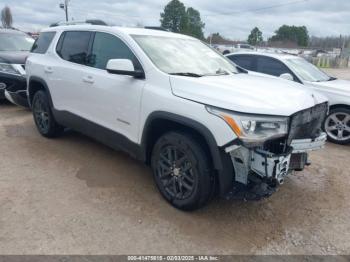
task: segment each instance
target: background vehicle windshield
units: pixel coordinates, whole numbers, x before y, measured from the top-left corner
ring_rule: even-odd
[[[34,42],[34,40],[30,37],[24,34],[18,34],[4,33],[0,33],[0,51],[29,51],[31,48]]]
[[[313,82],[318,82],[329,81],[331,78],[325,73],[312,64],[301,58],[296,58],[292,59],[288,59],[287,58],[286,63],[302,80]]]
[[[236,67],[225,58],[198,40],[175,38],[169,37],[147,36],[132,36],[135,40],[158,68],[164,72],[171,74],[182,74],[180,73],[195,74],[200,76],[207,75],[219,75],[231,73],[237,73]]]

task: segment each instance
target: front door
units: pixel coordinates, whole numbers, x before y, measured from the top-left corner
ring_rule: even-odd
[[[82,91],[86,100],[84,110],[92,121],[99,125],[119,133],[136,143],[138,139],[138,128],[142,90],[145,84],[145,80],[135,78],[130,76],[111,74],[106,71],[107,62],[111,59],[130,59],[133,63],[136,69],[142,69],[141,65],[136,57],[130,49],[121,39],[114,35],[107,33],[96,32],[94,38],[87,64],[88,66],[84,72],[85,86]]]

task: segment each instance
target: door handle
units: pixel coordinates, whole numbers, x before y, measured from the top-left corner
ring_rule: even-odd
[[[47,73],[53,73],[53,71],[52,67],[45,67],[44,71]]]
[[[83,78],[83,82],[93,84],[94,82],[94,80],[92,76],[88,76]]]

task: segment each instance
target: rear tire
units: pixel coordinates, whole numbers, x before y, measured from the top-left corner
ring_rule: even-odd
[[[204,149],[193,136],[185,133],[169,132],[160,137],[156,143],[152,152],[151,164],[155,181],[158,188],[163,197],[176,208],[187,211],[195,210],[204,206],[210,199],[213,195],[215,183],[213,174],[213,170],[210,165],[211,161]]]
[[[58,124],[55,120],[50,107],[49,100],[47,95],[45,91],[40,90],[34,94],[34,96],[32,104],[32,108],[34,121],[40,134],[45,137],[49,138],[53,138],[58,136],[62,134],[64,130],[64,127]]]
[[[341,108],[336,108],[331,110],[324,123],[324,129],[327,134],[328,138],[329,141],[334,143],[343,145],[348,144],[350,143],[350,109],[339,107]]]

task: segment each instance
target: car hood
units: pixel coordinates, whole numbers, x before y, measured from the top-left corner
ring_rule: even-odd
[[[325,97],[319,93],[306,90],[302,85],[289,81],[276,78],[269,78],[244,74],[237,74],[226,76],[212,76],[196,78],[177,76],[171,76],[170,81],[172,88],[173,94],[179,97],[195,101],[200,103],[238,112],[257,114],[288,116],[305,109],[327,101]]]
[[[319,86],[328,88],[331,90],[333,89],[334,91],[341,92],[346,92],[349,96],[350,94],[350,81],[346,80],[337,79],[332,81],[318,82],[312,82],[311,84],[315,86]]]
[[[29,51],[0,51],[0,63],[20,64],[25,64],[26,59],[28,56],[29,55]]]

